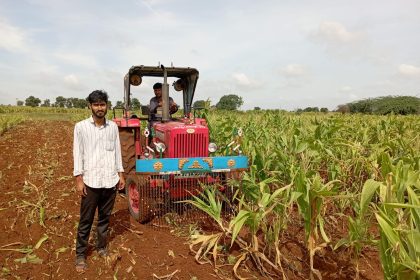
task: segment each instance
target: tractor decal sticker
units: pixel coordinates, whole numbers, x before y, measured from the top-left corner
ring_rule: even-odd
[[[156,161],[158,162],[154,163],[153,167],[156,171],[160,171],[163,167],[163,165],[160,161]]]
[[[182,170],[184,166],[189,160],[190,159],[183,158],[181,159],[179,159],[178,166],[179,170]]]
[[[213,168],[213,160],[210,158],[204,158],[203,161],[207,163],[209,167],[209,168]]]
[[[203,169],[203,166],[200,165],[198,161],[199,160],[195,160],[192,165],[187,168],[192,169]]]
[[[236,163],[235,160],[231,159],[229,159],[227,163],[230,168],[234,167]]]
[[[150,159],[136,159],[136,172],[144,173],[181,172],[187,172],[195,170],[202,172],[227,172],[234,169],[243,169],[248,168],[248,157],[244,156],[223,156],[219,157],[207,157],[199,158],[201,157],[187,158],[172,158]]]

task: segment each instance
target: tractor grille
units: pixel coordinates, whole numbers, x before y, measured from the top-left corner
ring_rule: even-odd
[[[145,205],[139,207],[140,211],[146,211],[142,214],[150,219],[147,220],[153,220],[150,225],[156,226],[164,226],[168,224],[178,225],[195,223],[199,221],[206,223],[210,221],[208,216],[201,210],[186,201],[193,200],[193,196],[198,196],[203,193],[205,188],[211,188],[215,190],[216,199],[223,204],[222,213],[224,217],[230,216],[229,221],[237,212],[237,199],[234,198],[236,192],[240,191],[240,182],[242,175],[242,171],[233,171],[231,172],[206,172],[163,175],[137,175],[137,181],[142,187],[138,187],[140,201]]]
[[[208,156],[208,146],[209,142],[208,138],[206,134],[201,134],[195,133],[197,134],[179,134],[175,136],[174,141],[174,149],[172,157],[204,157]]]

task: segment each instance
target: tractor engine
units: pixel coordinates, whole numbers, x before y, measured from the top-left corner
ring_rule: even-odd
[[[162,157],[167,158],[175,158],[208,157],[209,153],[208,149],[209,141],[209,132],[208,127],[200,124],[187,124],[179,122],[170,122],[166,123],[159,123],[154,126],[155,139],[154,140],[155,143],[163,143],[166,147]],[[156,156],[160,158],[160,155]]]

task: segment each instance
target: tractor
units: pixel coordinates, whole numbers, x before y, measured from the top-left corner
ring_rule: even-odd
[[[193,108],[193,99],[199,74],[195,68],[167,67],[162,65],[154,66],[131,66],[124,78],[124,104],[122,110],[122,116],[116,117],[116,112],[114,107],[114,122],[118,125],[121,145],[122,156],[126,179],[126,195],[131,216],[141,223],[146,223],[157,217],[181,208],[182,202],[194,196],[200,195],[205,187],[211,186],[223,193],[232,194],[228,185],[229,179],[239,179],[243,171],[248,169],[248,158],[241,153],[240,144],[242,135],[241,130],[237,130],[230,143],[224,146],[225,155],[221,156],[215,156],[218,146],[210,141],[209,129],[206,119],[198,115],[198,108]],[[153,116],[154,120],[148,106],[141,106],[141,116],[134,115],[131,109],[132,87],[140,86],[145,77],[152,77],[162,81],[162,105]],[[172,85],[175,91],[182,92],[183,106],[178,117],[170,116],[169,103],[169,88],[168,79],[174,79]]]

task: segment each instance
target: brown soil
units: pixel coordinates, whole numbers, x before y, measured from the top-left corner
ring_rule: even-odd
[[[165,279],[220,279],[223,273],[225,279],[234,278],[231,273],[232,266],[227,266],[221,271],[208,264],[202,265],[197,264],[189,250],[186,238],[178,234],[178,230],[152,227],[139,224],[130,217],[125,196],[118,195],[112,216],[109,243],[111,255],[107,260],[100,258],[94,249],[94,228],[91,235],[91,245],[88,256],[88,269],[85,273],[77,274],[74,267],[75,253],[75,235],[79,216],[80,198],[75,192],[72,174],[73,165],[72,154],[73,122],[31,121],[17,126],[0,137],[0,262],[1,268],[0,279]],[[289,228],[283,239],[282,248],[287,264],[284,268],[289,279],[308,279],[308,256],[303,244],[303,231],[299,223]],[[316,256],[315,267],[321,271],[325,279],[353,279],[354,269],[346,254],[334,252],[329,249],[325,249]],[[361,279],[383,279],[377,251],[366,251],[361,259]],[[244,271],[244,275],[250,276],[254,279],[262,279],[257,273]],[[40,225],[40,208],[45,209],[44,225]],[[44,235],[49,236],[37,249],[33,248]],[[33,252],[25,253],[7,249],[20,249],[29,248]],[[37,258],[42,259],[42,263],[33,263]]]

